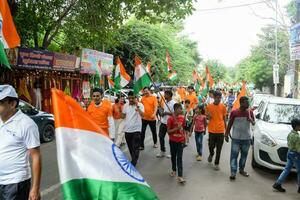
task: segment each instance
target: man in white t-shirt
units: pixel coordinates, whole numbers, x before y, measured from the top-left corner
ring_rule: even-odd
[[[142,118],[144,114],[144,108],[143,104],[139,103],[136,98],[136,97],[132,91],[131,90],[128,94],[128,96],[129,102],[124,105],[122,113],[122,118],[125,119],[125,124],[124,129],[126,142],[132,159],[131,160],[132,165],[136,166],[138,160],[140,148],[141,139],[142,119]]]
[[[168,117],[174,113],[174,107],[175,101],[173,100],[172,99],[173,94],[171,90],[166,90],[164,93],[164,100],[162,117],[160,126],[159,131],[160,149],[160,153],[158,154],[157,155],[158,158],[164,157],[166,152],[165,142],[165,138],[167,131],[167,123]]]
[[[17,108],[19,103],[18,95],[13,87],[9,85],[0,85],[0,142],[0,200],[36,200],[40,199],[40,190],[41,166],[40,143],[38,127],[34,121],[26,115],[24,114]],[[32,162],[32,169],[30,168],[29,155],[30,155]],[[33,174],[32,181],[31,178],[31,170]]]

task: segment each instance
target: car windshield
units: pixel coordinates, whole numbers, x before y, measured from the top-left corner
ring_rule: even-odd
[[[294,118],[300,118],[300,105],[281,104],[278,104],[270,103],[267,107],[263,120],[270,123],[275,123],[290,124],[291,120]]]
[[[19,110],[20,108],[22,112],[26,114],[28,114],[32,112],[33,108],[32,106],[22,101],[20,101],[19,104]]]
[[[258,96],[253,97],[252,104],[252,106],[258,106],[263,99],[267,97],[265,96],[260,95]]]

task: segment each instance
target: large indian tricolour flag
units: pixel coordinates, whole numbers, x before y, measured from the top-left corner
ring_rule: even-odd
[[[126,86],[130,82],[131,78],[127,73],[123,64],[122,63],[120,58],[118,57],[117,56],[116,62],[115,75],[114,81],[115,85],[114,87],[117,89],[120,89]]]
[[[143,66],[142,63],[141,59],[137,56],[135,56],[135,66],[134,79],[134,83],[133,90],[134,88],[134,93],[137,94],[145,87],[149,87],[151,83],[151,79],[148,72],[146,70]]]
[[[13,48],[20,45],[20,38],[17,32],[11,15],[9,6],[7,0],[1,0],[0,3],[0,63],[9,68],[10,68],[10,65],[6,55],[4,49]]]
[[[127,159],[123,153],[100,128],[93,121],[87,112],[83,110],[76,101],[59,90],[53,88],[52,96],[55,120],[58,164],[60,179],[62,188],[63,198],[67,200],[151,200],[158,199],[156,195],[133,165]]]

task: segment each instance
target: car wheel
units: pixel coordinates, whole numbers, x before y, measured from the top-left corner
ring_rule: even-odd
[[[254,145],[253,143],[252,152],[252,159],[251,164],[253,168],[258,168],[259,166],[259,164],[255,161],[254,150]]]
[[[55,134],[55,129],[53,125],[49,123],[50,124],[46,124],[43,129],[41,135],[41,141],[44,142],[50,142],[54,140]]]

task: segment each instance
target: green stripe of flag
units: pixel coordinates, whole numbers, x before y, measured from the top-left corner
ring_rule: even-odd
[[[141,184],[128,182],[115,182],[105,181],[90,179],[75,179],[63,184],[62,189],[64,200],[123,200],[156,200],[159,198],[155,194],[150,187]]]
[[[0,44],[0,63],[7,67],[7,68],[11,69],[8,59],[5,52],[3,43],[1,41]]]

